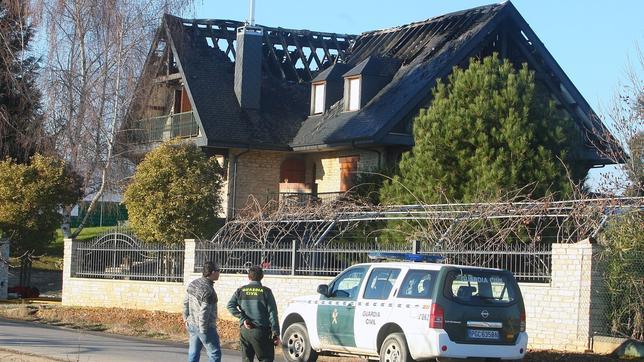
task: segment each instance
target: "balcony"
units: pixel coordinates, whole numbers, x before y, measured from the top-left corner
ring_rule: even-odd
[[[314,205],[319,205],[325,203],[329,203],[347,196],[347,192],[320,192],[316,193],[306,192],[280,192],[278,193],[269,193],[267,196],[267,201],[272,200],[277,200],[282,204],[293,206],[298,206],[300,207]]]
[[[194,117],[194,113],[191,111],[189,112],[178,113],[171,115],[167,115],[144,119],[136,121],[134,125],[136,138],[139,143],[145,143],[162,142],[169,139],[176,138],[182,138],[195,137],[199,135],[199,128]]]

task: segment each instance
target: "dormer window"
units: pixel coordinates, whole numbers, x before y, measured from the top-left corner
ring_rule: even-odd
[[[361,93],[361,77],[351,77],[346,79],[346,83],[348,99],[346,103],[345,110],[350,111],[356,111],[360,109]]]
[[[319,114],[324,113],[325,109],[325,100],[326,82],[321,82],[312,84],[312,92],[311,99],[312,101],[311,114]]]
[[[402,62],[398,59],[385,57],[370,56],[355,65],[348,71],[343,74],[344,82],[344,111],[357,111],[364,107],[368,106],[369,102],[391,81],[393,77],[400,67]]]

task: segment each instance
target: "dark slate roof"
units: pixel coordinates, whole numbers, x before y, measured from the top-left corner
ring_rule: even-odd
[[[446,75],[457,60],[455,55],[468,56],[467,45],[487,28],[495,26],[509,3],[480,7],[436,17],[428,20],[394,28],[370,32],[360,35],[351,49],[348,58],[350,64],[362,64],[370,57],[376,55],[397,59],[404,64],[397,72],[391,82],[361,110],[354,112],[342,112],[343,105],[338,103],[328,112],[321,116],[311,116],[303,124],[299,132],[291,144],[292,148],[301,149],[325,145],[329,146],[365,142],[381,143],[390,129],[429,96],[432,87],[436,79]]]
[[[401,61],[395,58],[374,56],[369,56],[343,75],[343,77],[348,77],[360,75],[369,76],[390,77],[394,75],[400,67]]]
[[[284,150],[301,150],[374,144],[414,145],[411,137],[391,132],[431,97],[431,90],[437,79],[446,77],[455,65],[463,64],[481,45],[485,39],[502,22],[509,19],[527,33],[530,43],[548,73],[566,88],[579,108],[573,116],[581,129],[606,128],[593,117],[594,112],[511,3],[505,2],[461,11],[398,27],[363,33],[357,37],[348,35],[336,38],[337,34],[264,27],[264,56],[261,107],[259,111],[245,111],[240,108],[233,90],[234,64],[222,50],[209,47],[195,20],[186,20],[166,15],[165,22],[196,110],[206,133],[209,145],[220,147],[245,147]],[[309,116],[310,80],[334,79],[347,70],[343,75],[356,74],[366,72],[393,78],[361,110],[353,112],[344,112],[341,99],[322,115]],[[306,42],[326,51],[319,72],[309,68],[295,69],[295,62],[307,56],[302,52],[284,53],[282,49]],[[343,42],[335,58],[329,57],[328,46]],[[224,22],[229,30],[244,24],[227,20],[211,20],[206,22]],[[282,38],[270,37],[278,33],[290,37],[288,45]],[[288,62],[293,68],[284,67]]]
[[[340,79],[343,77],[344,73],[348,71],[352,67],[347,64],[341,63],[336,63],[319,73],[311,82],[316,82],[331,79]]]
[[[262,85],[261,111],[246,111],[241,109],[234,92],[234,63],[218,48],[209,47],[204,37],[199,34],[199,28],[185,25],[183,19],[166,14],[165,21],[173,45],[178,57],[179,65],[183,73],[197,113],[208,139],[208,145],[220,147],[245,147],[275,149],[289,149],[288,144],[298,130],[302,121],[309,112],[308,99],[309,86],[303,83],[281,82],[268,77],[263,80]]]

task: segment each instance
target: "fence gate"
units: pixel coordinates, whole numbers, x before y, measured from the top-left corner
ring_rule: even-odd
[[[185,249],[183,244],[166,245],[162,244],[146,243],[139,240],[127,229],[113,229],[99,236],[89,243],[80,243],[76,249],[75,266],[72,270],[72,277],[110,279],[121,279],[178,282],[183,282],[183,271]]]

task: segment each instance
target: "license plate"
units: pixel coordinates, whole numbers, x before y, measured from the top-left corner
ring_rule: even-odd
[[[468,329],[468,337],[472,339],[498,340],[500,335],[499,336],[499,331],[493,330]]]

